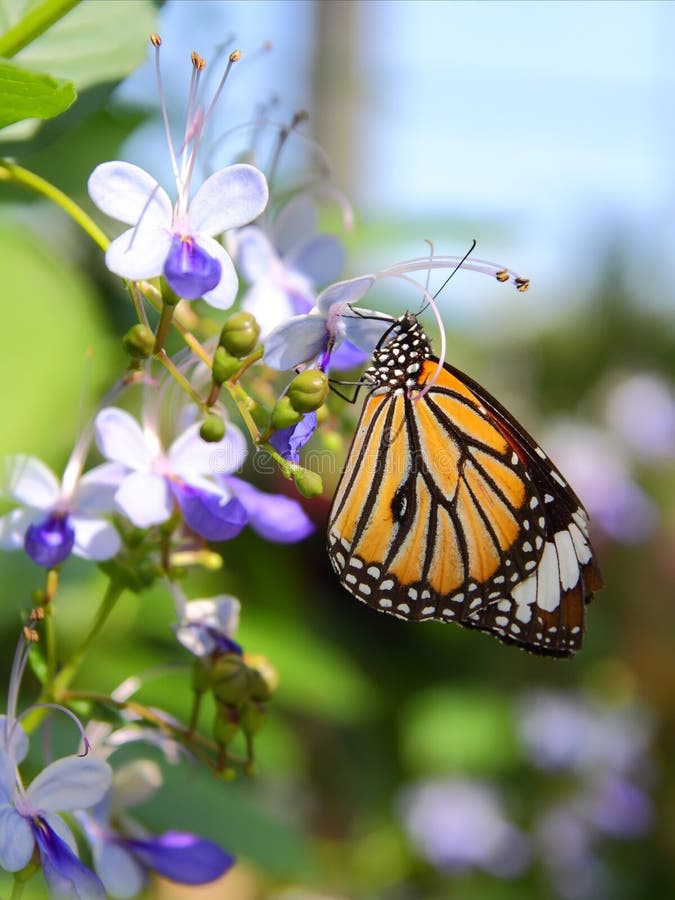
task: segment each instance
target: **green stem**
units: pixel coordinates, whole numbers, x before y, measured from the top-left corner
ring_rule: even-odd
[[[155,355],[159,354],[163,349],[173,318],[175,309],[175,304],[170,304],[164,303],[161,310],[160,317],[156,333],[153,351]]]
[[[0,160],[0,180],[13,181],[24,186],[49,199],[64,210],[92,239],[103,251],[107,250],[110,240],[98,226],[82,208],[56,187],[46,180],[24,168],[6,160]]]
[[[192,387],[189,381],[180,371],[170,359],[164,350],[161,350],[156,357],[179,385],[190,397],[202,412],[207,412],[203,400]]]
[[[38,37],[79,3],[79,0],[44,0],[22,17],[20,21],[0,37],[0,56],[7,58],[13,57],[22,49]]]
[[[12,886],[12,891],[10,896],[10,900],[19,900],[23,895],[25,887],[25,881],[21,879],[16,875],[14,875]]]
[[[124,590],[122,585],[110,580],[95,619],[85,639],[54,679],[51,692],[54,699],[58,702],[79,669],[91,645],[98,635]]]

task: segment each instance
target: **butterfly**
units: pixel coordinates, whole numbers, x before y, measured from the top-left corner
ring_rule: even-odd
[[[544,656],[566,657],[581,649],[585,606],[604,584],[590,543],[587,512],[557,468],[513,416],[479,384],[446,362],[440,365],[416,316],[408,312],[394,321],[379,343],[363,379],[370,388],[333,502],[328,522],[328,552],[333,569],[348,592],[375,609],[409,620],[439,619],[491,633],[502,641]]]

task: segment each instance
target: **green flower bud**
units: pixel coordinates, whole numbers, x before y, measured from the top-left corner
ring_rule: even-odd
[[[315,411],[324,404],[329,392],[329,383],[326,375],[317,369],[308,369],[295,377],[288,388],[287,395],[293,408],[299,412],[304,413]]]
[[[220,416],[214,415],[209,415],[204,420],[201,425],[199,433],[201,438],[207,442],[217,442],[223,439],[225,432],[225,424]]]
[[[231,742],[238,732],[240,727],[239,717],[235,710],[230,709],[226,706],[219,703],[214,721],[213,730],[214,741],[221,746],[225,747]]]
[[[236,654],[225,654],[216,661],[212,668],[211,678],[215,697],[222,703],[236,705],[244,701],[249,695],[251,678],[248,668],[241,657]]]
[[[252,701],[244,704],[240,714],[240,725],[243,732],[248,735],[252,735],[258,732],[263,725],[265,720],[265,711],[261,704]]]
[[[222,327],[219,344],[233,356],[240,358],[247,356],[256,346],[260,333],[260,328],[254,317],[250,313],[238,312],[229,317]]]
[[[323,491],[323,486],[321,477],[316,473],[298,466],[293,472],[293,478],[299,492],[305,497],[310,498],[321,495]]]
[[[273,409],[271,419],[271,425],[273,429],[278,430],[291,427],[299,422],[302,418],[302,414],[294,409],[289,398],[286,394],[278,400]]]
[[[196,659],[193,667],[192,686],[193,691],[197,694],[202,694],[211,687],[211,668],[200,658]]]
[[[131,327],[127,332],[122,339],[123,347],[130,356],[143,358],[150,357],[153,353],[155,341],[155,336],[151,329],[147,326],[139,323]]]
[[[212,377],[214,384],[221,384],[228,380],[238,371],[241,366],[240,360],[229,354],[226,349],[222,347],[218,347],[215,352],[212,369]]]
[[[250,670],[251,676],[250,696],[252,700],[263,702],[269,700],[278,688],[279,678],[276,670],[265,656],[261,654],[247,654],[245,656],[245,661]]]

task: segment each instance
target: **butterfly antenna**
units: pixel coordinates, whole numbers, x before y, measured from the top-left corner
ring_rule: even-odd
[[[414,400],[419,401],[428,392],[438,379],[443,368],[446,352],[446,338],[444,325],[437,305],[434,301],[465,262],[476,247],[476,240],[474,239],[470,247],[445,280],[438,290],[427,301],[421,311],[425,310],[429,306],[431,308],[439,328],[440,340],[441,346],[437,366],[431,378],[427,381],[419,392],[415,395]],[[428,293],[429,272],[427,278],[427,295]],[[433,251],[433,245],[429,242],[432,249]]]

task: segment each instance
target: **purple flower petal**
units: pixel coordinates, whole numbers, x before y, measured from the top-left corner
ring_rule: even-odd
[[[234,857],[222,850],[217,844],[189,833],[170,831],[154,838],[143,840],[128,840],[123,843],[145,867],[154,871],[168,879],[181,884],[199,885],[211,882],[223,875],[234,863]]]
[[[44,876],[50,890],[50,896],[57,898],[72,898],[72,900],[106,900],[106,892],[100,879],[80,861],[66,844],[43,819],[33,820],[33,831],[39,850]]]
[[[347,339],[329,356],[329,368],[343,370],[355,368],[361,366],[369,357],[368,353],[358,348]]]
[[[171,489],[179,505],[186,523],[191,530],[208,540],[223,541],[236,537],[247,523],[248,519],[245,508],[237,498],[229,499],[223,495],[199,490],[188,485],[171,482]]]
[[[233,476],[225,478],[227,485],[242,503],[248,513],[250,526],[265,539],[280,543],[290,543],[302,540],[314,531],[315,527],[298,501],[281,494],[269,494],[259,490],[251,484]]]
[[[299,450],[308,442],[317,426],[317,417],[315,411],[305,415],[301,421],[295,425],[278,431],[270,438],[270,443],[284,459],[297,464],[299,460]]]
[[[164,274],[168,283],[178,296],[188,300],[197,299],[217,286],[221,278],[222,268],[220,261],[212,257],[191,238],[182,238],[174,235],[169,253],[164,264]]]
[[[63,562],[70,554],[73,548],[75,540],[75,532],[69,521],[68,516],[55,514],[50,514],[40,522],[29,526],[25,534],[24,547],[27,554],[37,565],[47,568],[51,568]]]

